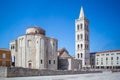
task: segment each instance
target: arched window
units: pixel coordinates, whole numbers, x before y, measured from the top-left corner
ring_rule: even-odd
[[[79,25],[77,25],[77,30],[79,30]]]
[[[83,56],[81,52],[81,54],[81,59]]]
[[[40,59],[41,65],[43,63],[42,59],[41,61]]]
[[[79,59],[79,52],[77,55]]]
[[[78,43],[77,48],[79,51],[79,45]]]
[[[77,36],[77,40],[79,40],[79,33]]]
[[[80,29],[83,29],[83,24],[81,22],[80,27]]]
[[[15,48],[13,44],[13,50]]]
[[[80,39],[83,39],[83,34],[80,34]]]
[[[83,45],[81,43],[81,49],[83,49]]]

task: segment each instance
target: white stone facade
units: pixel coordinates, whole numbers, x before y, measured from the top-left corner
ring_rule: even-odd
[[[113,51],[109,51],[97,52],[95,55],[95,64],[96,68],[103,69],[107,69],[120,68],[120,50],[111,50]]]
[[[87,18],[85,17],[84,12],[82,6],[81,9],[79,17],[75,22],[75,58],[78,59],[82,60],[82,67],[90,67],[90,59],[89,46],[90,46],[89,43],[89,22]]]
[[[57,47],[58,43],[56,39],[47,37],[45,35],[45,31],[43,29],[36,27],[31,27],[33,28],[28,28],[25,35],[21,36],[18,37],[17,40],[11,42],[10,44],[10,48],[11,52],[15,57],[15,66],[18,67],[30,68],[37,69],[47,69],[56,70],[57,68],[58,63],[57,58]],[[11,46],[14,46],[14,48],[11,48]]]

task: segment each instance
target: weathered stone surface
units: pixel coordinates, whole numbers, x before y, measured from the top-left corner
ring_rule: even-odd
[[[58,69],[61,70],[80,70],[82,67],[82,61],[78,59],[74,59],[73,57],[69,55],[68,51],[64,48],[62,49],[57,51],[58,53]]]
[[[0,67],[0,77],[7,77],[7,68],[5,67]]]
[[[46,37],[45,35],[45,31],[42,29],[38,27],[32,27],[34,28],[29,28],[26,30],[26,34],[22,36],[20,36],[14,41],[10,43],[10,46],[13,45],[16,47],[14,49],[10,49],[12,54],[15,56],[15,66],[18,67],[30,68],[35,69],[45,69],[56,70],[57,68],[57,64],[58,66],[57,61],[58,63],[57,58],[57,40],[53,38]]]
[[[97,73],[102,71],[71,71],[71,70],[69,71],[65,71],[61,70],[63,71],[55,70],[41,70],[35,69],[21,68],[17,68],[13,67],[15,68],[9,68],[5,67],[1,68],[0,66],[0,74],[3,74],[1,75],[0,76],[1,77],[20,77],[33,76],[41,76],[54,75],[61,75],[74,74],[78,74],[91,73]]]

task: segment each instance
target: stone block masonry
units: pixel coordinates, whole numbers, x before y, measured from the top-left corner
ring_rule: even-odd
[[[102,71],[70,71],[56,70],[42,70],[34,69],[24,68],[16,67],[12,68],[8,67],[10,68],[6,67],[0,67],[0,77],[20,77],[35,76],[41,76],[56,75],[63,75],[74,74],[78,74],[93,73],[99,73]]]
[[[0,67],[0,77],[7,77],[7,68],[5,67]]]

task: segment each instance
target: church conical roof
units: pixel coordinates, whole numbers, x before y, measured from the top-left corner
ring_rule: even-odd
[[[81,8],[79,18],[85,17],[83,7],[81,5]]]

